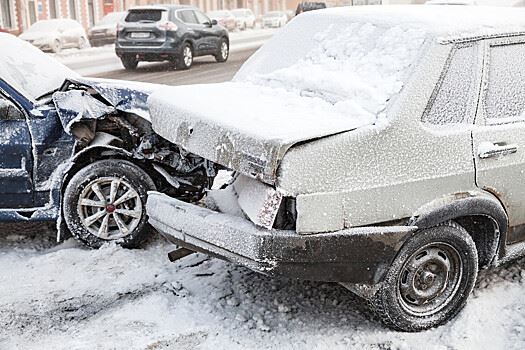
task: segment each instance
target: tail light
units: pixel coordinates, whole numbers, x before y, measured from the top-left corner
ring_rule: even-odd
[[[159,29],[167,31],[176,31],[178,28],[176,24],[170,21],[166,21],[166,22],[159,23],[157,26]]]

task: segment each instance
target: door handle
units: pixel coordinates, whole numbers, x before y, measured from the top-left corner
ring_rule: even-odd
[[[517,153],[518,148],[516,144],[497,143],[485,142],[479,145],[478,150],[478,154],[480,159],[485,159],[492,158],[509,155]]]

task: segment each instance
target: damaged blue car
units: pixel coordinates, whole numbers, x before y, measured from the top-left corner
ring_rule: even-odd
[[[26,43],[8,34],[0,33],[0,42],[4,49],[0,56],[0,221],[57,221],[59,240],[72,235],[90,247],[97,248],[110,240],[129,248],[138,247],[152,232],[147,222],[145,207],[147,191],[158,190],[189,202],[200,200],[212,183],[216,170],[214,165],[199,157],[188,153],[157,135],[152,129],[146,102],[152,92],[163,86],[82,78],[65,66]]]

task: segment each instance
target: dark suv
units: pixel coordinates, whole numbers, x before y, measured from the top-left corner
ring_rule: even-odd
[[[196,8],[187,6],[148,6],[130,9],[118,28],[116,46],[116,52],[126,69],[135,69],[139,61],[173,61],[178,69],[189,69],[193,62],[193,58],[197,56],[213,55],[219,63],[227,60],[229,55],[229,38],[227,30],[209,18]]]

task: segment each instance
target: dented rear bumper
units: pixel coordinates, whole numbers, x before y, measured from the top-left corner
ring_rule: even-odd
[[[152,192],[149,196],[147,207],[150,224],[172,243],[196,251],[237,263],[264,274],[319,281],[376,284],[382,280],[388,268],[407,237],[414,231],[416,227],[399,226],[355,228],[332,233],[301,235],[294,231],[270,230],[260,228],[243,218],[216,212],[212,210],[183,202],[159,193]]]

